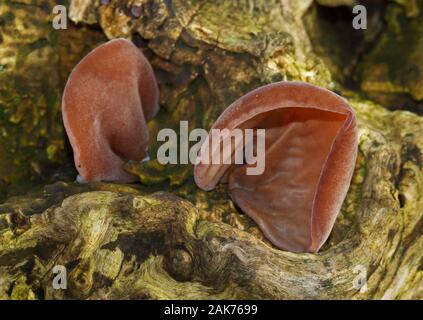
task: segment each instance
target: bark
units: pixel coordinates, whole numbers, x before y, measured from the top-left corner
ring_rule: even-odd
[[[52,12],[54,5],[66,2],[53,0],[42,1],[36,0],[27,0],[23,1],[1,1],[0,6],[0,123],[1,130],[0,141],[0,194],[14,188],[17,183],[39,182],[54,174],[58,174],[57,167],[67,162],[63,127],[60,117],[61,93],[70,70],[91,48],[105,41],[104,34],[83,28],[77,30],[70,26],[66,32],[55,30],[52,26],[53,16]]]
[[[106,4],[88,0],[70,2],[70,17],[81,24],[98,24],[109,38],[125,36],[143,48],[153,65],[160,83],[162,112],[150,125],[152,161],[143,164],[129,163],[126,168],[140,177],[140,183],[134,185],[100,184],[80,186],[70,182],[58,182],[23,196],[9,198],[0,208],[0,297],[20,299],[170,299],[236,298],[281,299],[419,299],[423,298],[422,260],[423,240],[423,118],[406,111],[389,111],[332,81],[330,69],[313,51],[312,43],[304,25],[304,16],[313,5],[312,1],[212,1],[111,0]],[[229,198],[224,185],[207,194],[194,186],[191,165],[163,166],[153,159],[158,147],[155,137],[160,128],[178,128],[180,120],[188,120],[191,127],[209,127],[227,105],[246,92],[259,85],[283,79],[303,80],[336,90],[345,96],[356,111],[359,122],[359,155],[352,184],[329,240],[318,254],[295,254],[276,249],[264,239],[256,225],[236,208]],[[53,269],[57,264],[67,267],[67,290],[54,289],[52,283],[55,276]]]

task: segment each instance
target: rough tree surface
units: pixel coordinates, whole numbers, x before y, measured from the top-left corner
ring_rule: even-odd
[[[33,189],[24,195],[9,197],[0,207],[0,299],[203,299],[242,299],[246,298],[271,299],[423,299],[423,118],[408,111],[389,111],[384,104],[386,93],[391,101],[414,101],[409,109],[418,111],[421,95],[414,83],[389,78],[394,74],[381,67],[386,61],[379,58],[390,41],[400,41],[390,37],[393,22],[368,38],[360,39],[360,50],[347,52],[341,49],[327,52],[322,47],[325,24],[320,19],[323,4],[332,10],[351,1],[265,1],[113,0],[107,1],[75,0],[69,2],[69,15],[76,24],[63,33],[64,46],[76,50],[61,53],[62,59],[70,52],[83,52],[81,39],[90,34],[93,46],[104,34],[109,38],[126,37],[142,48],[152,63],[160,84],[162,109],[157,118],[149,123],[151,161],[143,164],[128,163],[125,169],[140,176],[140,184],[124,185],[100,183],[80,186],[68,180]],[[254,222],[239,211],[230,200],[224,185],[207,194],[194,186],[191,165],[160,165],[154,158],[159,145],[155,140],[158,129],[166,127],[178,129],[180,120],[188,120],[190,128],[201,127],[208,129],[226,106],[243,94],[259,85],[282,80],[302,80],[332,89],[344,95],[357,113],[359,124],[359,155],[352,184],[329,240],[318,254],[296,254],[278,250],[265,240]],[[419,15],[423,7],[421,1],[399,1],[387,5],[386,12],[402,12],[411,19]],[[68,273],[68,290],[55,290],[52,285],[55,265],[64,265]],[[353,91],[342,84],[346,74],[357,74],[360,91]],[[378,103],[368,100],[362,91],[378,91]],[[376,67],[387,71],[382,74],[372,67],[372,58],[380,62]],[[374,86],[376,73],[378,83],[392,83],[391,87]],[[409,55],[401,58],[405,64],[418,58]],[[422,83],[423,73],[417,71],[413,75]],[[363,277],[367,280],[365,287],[357,287]],[[23,9],[30,6],[28,0],[19,4]],[[382,14],[371,14],[376,19],[383,18]],[[57,81],[46,86],[62,85]],[[1,99],[0,104],[13,105]],[[396,107],[407,110],[407,104]],[[55,142],[64,146],[64,139]],[[69,72],[68,64],[61,70]],[[396,89],[385,93],[387,87]]]

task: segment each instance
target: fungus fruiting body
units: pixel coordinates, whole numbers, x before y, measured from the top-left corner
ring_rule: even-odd
[[[72,71],[65,88],[62,101],[62,112],[64,124],[74,153],[74,161],[79,174],[79,181],[84,182],[105,181],[130,182],[134,181],[135,177],[124,171],[122,165],[128,160],[141,161],[147,156],[148,133],[146,122],[155,116],[159,108],[158,99],[158,88],[153,71],[149,63],[140,50],[130,41],[123,39],[114,39],[96,48],[83,59]]]
[[[237,205],[258,224],[266,237],[277,247],[294,252],[317,252],[327,239],[348,190],[354,169],[357,153],[357,130],[354,112],[343,98],[328,90],[300,82],[279,82],[261,87],[240,98],[226,109],[214,124],[212,129],[226,129],[233,130],[237,128],[265,129],[265,171],[259,175],[248,175],[246,170],[251,164],[229,165],[209,163],[213,152],[220,151],[221,147],[203,148],[194,171],[195,180],[198,186],[205,190],[211,190],[222,180],[226,180],[232,198]],[[210,134],[204,145],[212,144]],[[235,153],[238,146],[232,146],[232,152]]]

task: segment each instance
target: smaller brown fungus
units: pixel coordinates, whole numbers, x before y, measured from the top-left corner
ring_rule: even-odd
[[[151,66],[140,50],[130,41],[123,39],[114,39],[96,48],[90,53],[75,67],[70,76],[64,90],[62,102],[62,115],[66,131],[73,149],[75,165],[79,173],[79,182],[112,181],[125,183],[135,181],[136,177],[123,170],[122,166],[127,160],[141,161],[147,156],[148,132],[146,122],[155,116],[159,108],[158,97],[159,93],[157,83]]]
[[[194,171],[195,180],[198,186],[205,190],[211,190],[222,180],[227,181],[230,194],[234,202],[257,223],[267,238],[277,247],[294,252],[317,252],[327,239],[333,226],[349,187],[355,165],[358,147],[356,119],[353,111],[343,98],[328,90],[304,83],[294,82],[281,82],[264,86],[251,92],[237,100],[225,110],[215,123],[212,129],[228,129],[232,131],[238,128],[265,129],[264,170],[261,175],[247,175],[250,164],[217,164],[210,161],[214,152],[222,152],[222,145],[214,146],[211,131],[203,147]],[[231,144],[231,151],[233,155],[240,146]]]

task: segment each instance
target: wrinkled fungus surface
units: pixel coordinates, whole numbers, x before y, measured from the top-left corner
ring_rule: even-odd
[[[281,82],[268,85],[252,91],[229,106],[214,124],[213,129],[229,129],[242,128],[265,129],[265,169],[262,175],[247,175],[248,164],[235,165],[208,164],[207,158],[218,149],[203,148],[199,161],[194,170],[194,174],[197,185],[204,190],[211,190],[222,180],[227,181],[231,196],[236,204],[257,223],[267,238],[277,247],[294,252],[317,252],[329,235],[349,187],[355,164],[357,153],[357,130],[354,112],[343,98],[330,91],[307,84],[295,82]],[[206,144],[212,144],[210,134]],[[233,145],[232,152],[236,151]]]
[[[124,171],[122,165],[129,160],[141,161],[147,156],[148,133],[146,121],[154,117],[159,108],[158,99],[158,89],[152,68],[142,53],[132,42],[122,39],[117,39],[108,42],[98,47],[85,57],[74,69],[69,78],[63,94],[62,109],[64,125],[74,152],[75,165],[79,173],[79,181],[84,182],[104,181],[129,182],[136,181],[135,177]]]

